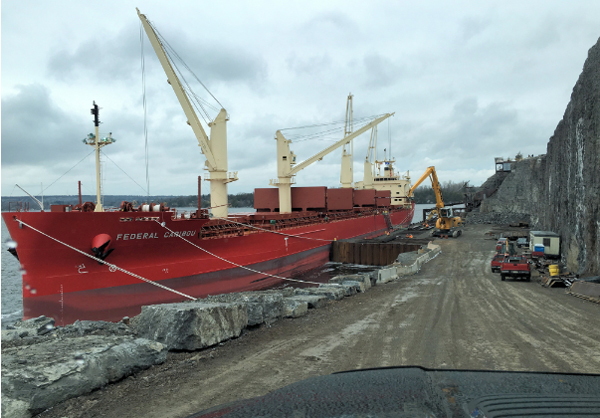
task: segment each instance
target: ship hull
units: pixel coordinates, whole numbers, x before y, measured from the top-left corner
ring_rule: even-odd
[[[186,297],[151,284],[156,283],[196,298],[217,294],[268,288],[279,284],[304,272],[321,266],[329,260],[331,240],[375,236],[386,232],[385,219],[381,213],[332,221],[310,222],[306,225],[279,229],[277,233],[253,230],[237,236],[202,237],[198,232],[211,221],[204,219],[175,219],[167,212],[152,217],[142,213],[126,214],[119,212],[94,213],[38,212],[13,212],[2,214],[12,238],[16,242],[23,273],[23,306],[25,319],[44,315],[53,317],[59,324],[67,324],[79,319],[117,321],[124,317],[138,315],[144,305],[183,301]],[[105,260],[119,269],[96,262],[84,254],[92,255],[91,246],[94,238],[103,234],[110,236],[112,252]],[[393,225],[407,225],[412,219],[414,206],[391,211],[390,215]]]

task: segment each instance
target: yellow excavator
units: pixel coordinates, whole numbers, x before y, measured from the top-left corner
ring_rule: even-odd
[[[432,233],[433,236],[444,237],[452,237],[456,238],[462,234],[461,227],[463,223],[461,218],[453,216],[453,209],[449,207],[447,209],[444,205],[441,188],[438,180],[434,166],[430,166],[417,182],[412,187],[409,191],[407,197],[411,196],[413,192],[426,178],[430,178],[436,198],[436,207],[429,215],[437,214],[438,219],[436,223],[436,228]]]

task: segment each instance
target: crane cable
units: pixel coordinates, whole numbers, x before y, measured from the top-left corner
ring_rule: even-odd
[[[144,117],[143,120],[143,130],[145,142],[145,163],[146,185],[146,191],[148,199],[150,195],[149,190],[150,186],[149,173],[149,153],[148,140],[147,117],[146,87],[145,80],[145,67],[144,44],[143,24],[140,21],[140,35],[141,57],[142,90],[142,100]]]

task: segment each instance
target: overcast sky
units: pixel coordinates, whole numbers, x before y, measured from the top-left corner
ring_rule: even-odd
[[[95,194],[94,158],[81,140],[94,129],[89,110],[94,100],[101,106],[101,137],[111,132],[118,142],[103,149],[103,193],[108,194],[146,194],[146,177],[140,27],[135,7],[140,9],[229,113],[229,171],[238,171],[240,180],[229,184],[230,193],[249,192],[276,177],[276,144],[273,138],[278,129],[344,120],[347,93],[354,94],[354,119],[395,111],[395,116],[380,125],[378,157],[383,157],[383,148],[390,148],[401,172],[409,170],[414,182],[430,164],[435,166],[441,181],[468,181],[478,186],[494,171],[493,157],[546,153],[546,144],[562,116],[588,53],[600,35],[600,1],[274,1],[40,1],[3,1],[1,7],[2,109],[1,144],[2,196],[23,195],[13,184],[17,183],[36,196],[45,187],[44,195],[77,194],[77,180],[82,180],[84,194]],[[203,175],[205,159],[158,61],[144,34],[150,195],[197,194],[197,175]],[[297,186],[339,186],[340,149],[297,175]],[[291,143],[300,162],[334,142],[335,134],[316,140]],[[354,141],[355,181],[361,180],[369,136],[365,134]],[[195,87],[196,94],[209,99],[207,92]],[[208,181],[202,184],[204,193],[209,191]]]

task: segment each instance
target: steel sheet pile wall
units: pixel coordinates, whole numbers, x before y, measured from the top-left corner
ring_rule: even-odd
[[[399,254],[407,252],[416,251],[422,246],[418,244],[388,243],[373,243],[337,241],[332,243],[331,261],[352,264],[385,266],[394,263]]]

